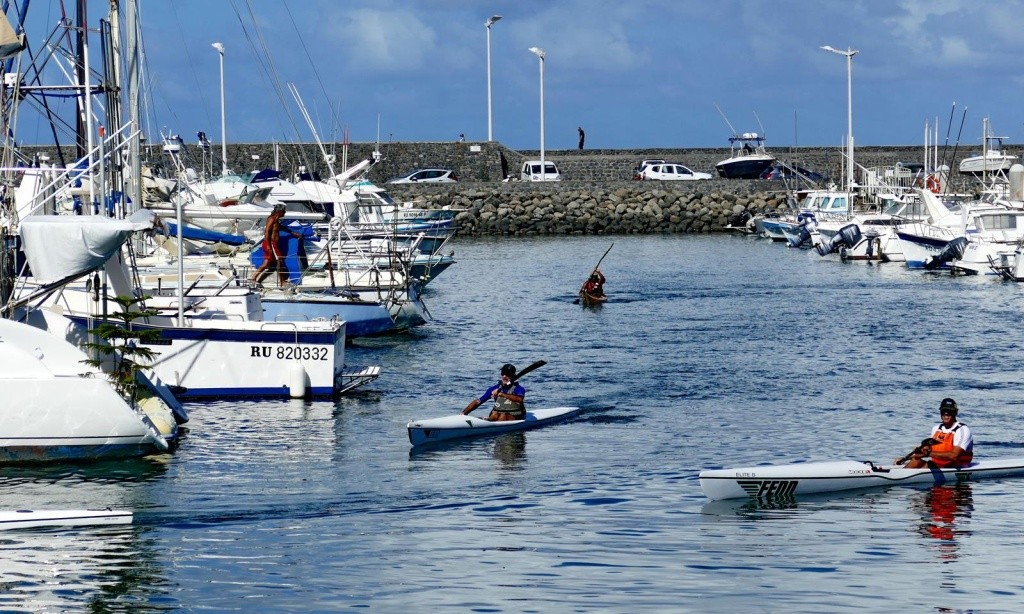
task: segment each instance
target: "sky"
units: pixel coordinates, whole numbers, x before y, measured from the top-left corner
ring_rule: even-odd
[[[148,91],[147,133],[173,132],[189,140],[201,129],[217,144],[221,139],[219,55],[211,43],[223,43],[227,139],[228,143],[312,142],[314,129],[323,141],[380,142],[488,140],[486,18],[501,15],[491,29],[492,138],[516,150],[540,148],[541,62],[528,48],[543,48],[544,148],[576,148],[578,126],[585,128],[587,149],[726,147],[733,132],[763,132],[768,150],[794,146],[842,146],[847,129],[847,58],[822,50],[821,46],[858,50],[852,61],[853,132],[855,145],[922,145],[926,123],[939,126],[939,140],[974,150],[980,147],[983,117],[990,117],[993,134],[1024,144],[1024,66],[1024,0],[989,2],[953,0],[484,0],[140,0]],[[37,2],[30,9],[43,25],[55,22],[58,2]],[[288,84],[301,96],[313,126],[305,122]],[[90,25],[98,24],[105,2],[93,2]],[[43,28],[28,35],[38,46],[47,32]]]

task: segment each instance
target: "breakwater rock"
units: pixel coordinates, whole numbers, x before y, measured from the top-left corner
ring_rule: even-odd
[[[725,231],[728,224],[744,221],[751,215],[789,212],[785,193],[772,189],[763,182],[712,181],[696,184],[651,186],[649,182],[602,186],[577,186],[546,184],[502,184],[498,187],[470,187],[462,184],[455,188],[416,186],[412,188],[389,186],[397,200],[414,200],[420,207],[432,209],[448,207],[459,211],[455,219],[462,235],[563,235],[588,234],[714,233]]]

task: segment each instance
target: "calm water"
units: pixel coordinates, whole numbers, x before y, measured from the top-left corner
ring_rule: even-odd
[[[1018,611],[1024,599],[1024,480],[982,481],[959,488],[899,488],[801,500],[774,508],[705,500],[696,479],[700,468],[849,458],[891,461],[929,433],[940,398],[953,395],[976,434],[978,456],[1024,456],[1024,363],[1020,355],[1024,285],[910,272],[897,265],[842,264],[758,240],[724,237],[638,237],[460,240],[455,247],[459,263],[431,285],[427,299],[435,321],[406,337],[361,342],[347,351],[349,364],[380,364],[385,374],[369,389],[340,401],[190,404],[190,431],[176,454],[152,460],[73,467],[0,470],[0,509],[118,507],[137,511],[131,527],[0,533],[0,610],[105,610],[325,611],[364,606],[379,611],[788,611]],[[492,383],[504,361],[523,366],[541,358],[549,364],[524,378],[532,406],[578,404],[586,410],[571,422],[531,432],[411,452],[403,428],[410,419],[452,414]],[[603,265],[612,301],[597,311],[573,305],[574,291],[612,240],[615,246]]]

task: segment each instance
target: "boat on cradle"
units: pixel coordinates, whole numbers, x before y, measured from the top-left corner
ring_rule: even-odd
[[[798,495],[835,492],[865,488],[922,484],[934,484],[1024,475],[1024,458],[979,460],[961,468],[929,468],[909,469],[898,465],[888,466],[876,465],[869,461],[841,461],[746,467],[731,469],[704,470],[698,475],[701,488],[707,498],[714,500],[743,498],[766,499],[788,498]]]
[[[459,414],[451,416],[409,422],[407,426],[409,441],[414,446],[455,439],[475,437],[527,430],[545,426],[573,416],[582,411],[577,407],[557,407],[526,411],[526,419],[509,421],[491,421],[470,415]]]
[[[730,157],[717,163],[715,167],[720,177],[732,179],[759,179],[762,173],[776,162],[775,158],[765,150],[763,136],[754,132],[747,132],[730,137]]]
[[[983,151],[979,153],[974,153],[965,158],[959,164],[959,173],[979,176],[989,174],[995,175],[1008,173],[1013,164],[1016,163],[1016,156],[1004,153],[1002,149],[1002,142],[1006,137],[997,137],[989,134],[990,127],[989,118],[983,118]]]
[[[0,530],[7,530],[43,527],[55,527],[109,525],[118,525],[131,524],[133,520],[133,512],[125,510],[104,509],[106,510],[26,510],[0,511]]]

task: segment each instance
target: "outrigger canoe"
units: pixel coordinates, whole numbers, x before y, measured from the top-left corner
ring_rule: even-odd
[[[526,411],[526,419],[520,420],[495,422],[471,415],[456,415],[410,422],[407,426],[410,443],[414,446],[447,440],[497,434],[532,429],[547,425],[573,416],[581,410],[577,407],[556,407]]]
[[[103,510],[47,510],[43,511],[31,510],[0,511],[0,530],[53,526],[111,525],[132,523],[134,514],[130,511],[105,509]]]
[[[898,465],[880,466],[868,461],[843,461],[735,468],[700,471],[699,478],[701,488],[708,499],[717,500],[741,498],[772,499],[791,497],[795,495],[832,492],[875,487],[918,484],[936,484],[1019,475],[1024,475],[1024,458],[1009,458],[977,461],[960,468],[934,469],[930,468],[908,469]]]

